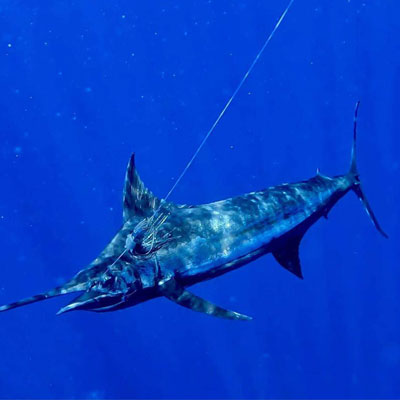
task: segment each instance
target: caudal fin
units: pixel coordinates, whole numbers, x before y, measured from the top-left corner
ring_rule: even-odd
[[[357,138],[357,124],[358,110],[360,102],[358,101],[356,104],[354,116],[353,135],[353,143],[352,148],[350,169],[348,175],[352,179],[354,183],[352,188],[355,193],[362,203],[365,210],[369,216],[376,229],[386,238],[389,236],[384,232],[379,223],[366,197],[362,188],[359,172],[357,166],[356,154]]]

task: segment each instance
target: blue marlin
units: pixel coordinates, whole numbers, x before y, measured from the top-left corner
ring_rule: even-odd
[[[196,311],[223,318],[241,320],[250,320],[248,316],[222,308],[188,291],[187,287],[219,276],[242,266],[268,253],[272,253],[279,264],[298,277],[303,278],[299,257],[299,246],[303,236],[316,221],[326,216],[333,206],[350,191],[356,194],[378,231],[386,237],[373,212],[363,191],[356,161],[356,129],[357,105],[354,123],[351,163],[348,173],[332,177],[324,176],[320,173],[308,180],[290,184],[284,184],[209,204],[197,205],[178,205],[158,198],[143,184],[136,170],[134,154],[130,159],[126,173],[123,197],[123,225],[112,240],[94,261],[65,284],[47,292],[0,307],[1,312],[60,295],[79,292],[79,296],[60,310],[58,314],[76,310],[86,310],[98,312],[112,311],[129,307],[154,298],[163,296],[180,305]]]

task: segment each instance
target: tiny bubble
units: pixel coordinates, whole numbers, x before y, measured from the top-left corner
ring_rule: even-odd
[[[86,87],[85,90],[86,93],[91,93],[92,92],[92,88],[90,87]]]
[[[12,47],[12,44],[10,43],[8,43],[7,47],[10,48]]]
[[[122,15],[121,18],[124,19],[126,18],[126,15]]]
[[[20,146],[16,146],[14,149],[14,153],[16,154],[20,154],[22,152],[22,148]]]

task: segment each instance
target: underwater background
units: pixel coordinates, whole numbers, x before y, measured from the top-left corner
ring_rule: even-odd
[[[400,398],[400,270],[399,265],[400,41],[399,3],[395,1],[321,0],[297,0],[234,102],[170,200],[190,204],[210,202],[283,183],[311,178],[318,166],[325,175],[346,173],[349,165],[354,104],[360,99],[358,164],[365,192],[390,240],[383,239],[373,227],[356,197],[350,193],[330,212],[328,221],[321,220],[304,236],[300,252],[305,280],[301,281],[283,268],[269,255],[224,276],[192,287],[194,292],[220,305],[255,317],[251,322],[226,321],[193,312],[159,298],[122,311],[108,313],[73,312],[57,317],[54,313],[72,298],[61,297],[0,314],[0,398]],[[96,257],[121,225],[123,179],[130,154],[135,151],[138,170],[145,184],[158,196],[165,196],[223,107],[286,6],[287,0],[105,1],[33,1],[1,0],[0,5],[0,239],[1,259],[0,304],[42,292],[64,282]]]

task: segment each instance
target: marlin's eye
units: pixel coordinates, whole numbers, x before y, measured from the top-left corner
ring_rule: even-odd
[[[104,288],[110,288],[114,286],[115,278],[116,277],[109,276],[103,281],[102,286]]]

